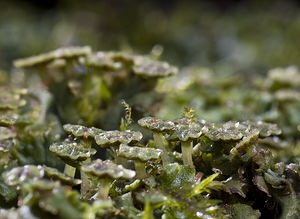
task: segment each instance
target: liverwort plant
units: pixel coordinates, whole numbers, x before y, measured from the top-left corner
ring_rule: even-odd
[[[8,171],[4,172],[2,176],[5,181],[5,182],[7,185],[16,187],[26,183],[26,182],[33,181],[40,179],[44,176],[44,170],[42,166],[28,165],[24,165],[26,166],[16,167],[15,167]]]
[[[55,168],[50,167],[43,165],[44,173],[45,171],[45,176],[46,176],[50,179],[55,181],[56,180],[60,181],[63,185],[64,184],[72,186],[76,186],[81,184],[82,182],[82,180],[76,179],[67,175],[63,173],[62,173]]]
[[[91,140],[98,134],[102,132],[102,130],[94,127],[89,128],[81,125],[65,124],[63,127],[66,132],[70,134],[74,137],[82,140],[83,141],[87,142]]]
[[[117,153],[118,156],[125,158],[129,160],[133,160],[135,164],[136,175],[138,179],[142,179],[147,177],[146,168],[145,163],[148,161],[158,161],[160,158],[162,151],[158,149],[144,147],[140,147],[130,146],[123,144],[121,144]]]
[[[174,131],[172,135],[170,135],[168,139],[171,140],[179,140],[181,145],[181,150],[183,163],[184,165],[188,165],[192,167],[194,167],[193,160],[192,161],[193,145],[193,140],[197,141],[203,133],[207,131],[207,126],[206,126],[204,121],[199,121],[197,120],[193,109],[187,108],[186,107],[182,118],[177,119],[173,121],[175,125]]]
[[[5,182],[8,185],[16,187],[25,185],[26,183],[30,183],[43,179],[47,177],[53,181],[58,181],[62,183],[63,184],[73,186],[81,184],[81,180],[70,177],[60,172],[55,168],[48,167],[44,165],[43,166],[39,165],[26,165],[22,167],[21,166],[17,167],[15,167],[9,170],[4,172],[2,175]]]
[[[168,144],[164,136],[164,134],[169,134],[173,132],[175,128],[175,126],[173,122],[172,121],[168,121],[152,117],[146,117],[139,120],[138,119],[138,124],[142,127],[146,129],[148,129],[152,131],[155,144],[158,149],[162,150],[162,160],[163,166],[164,166],[170,163],[170,159],[168,153],[169,153]]]
[[[112,182],[117,179],[132,179],[135,175],[135,171],[124,168],[122,165],[118,165],[109,160],[101,161],[103,160],[97,159],[92,162],[92,163],[88,165],[83,165],[80,170],[95,177],[97,177],[99,185],[97,195],[96,193],[96,198],[101,199],[107,199],[109,195],[109,192]]]
[[[135,74],[144,77],[156,78],[167,77],[175,74],[179,71],[176,67],[172,66],[168,63],[150,59],[151,58],[140,56],[136,56],[134,60],[134,63],[133,70]]]
[[[204,131],[206,127],[199,123],[184,118],[173,121],[175,124],[175,129],[174,133],[169,137],[172,138],[177,138],[181,143],[181,148],[183,164],[186,165],[193,167],[192,153],[193,151],[193,140],[197,140],[203,133],[203,129]]]
[[[106,52],[98,51],[100,52],[96,52],[86,55],[88,56],[83,56],[79,58],[79,62],[84,65],[90,68],[99,72],[106,71],[113,71],[118,70],[122,68],[122,66],[120,62],[116,62],[113,58],[113,53],[111,52]]]
[[[126,130],[124,131],[113,130],[111,131],[104,131],[96,135],[95,136],[95,140],[98,145],[103,147],[108,146],[119,145],[123,143],[123,144],[136,143],[142,139],[142,133],[137,131]]]
[[[91,48],[87,46],[83,47],[76,47],[60,48],[50,52],[22,59],[15,60],[14,63],[15,67],[20,68],[29,68],[49,63],[50,62],[57,59],[68,59],[76,57],[84,56],[91,53]]]
[[[65,139],[64,141],[56,143],[50,145],[49,150],[57,156],[61,158],[65,163],[65,167],[64,172],[67,176],[74,177],[75,173],[77,167],[79,167],[82,161],[89,159],[92,155],[96,153],[96,150],[81,142],[71,139]]]
[[[209,129],[207,133],[205,133],[206,136],[213,141],[238,141],[242,139],[245,135],[247,135],[250,130],[250,126],[246,124],[234,121],[230,121],[220,124],[215,124]]]
[[[82,142],[83,146],[84,144],[87,149],[94,150],[92,147],[92,144],[96,135],[102,133],[100,132],[104,132],[102,130],[94,127],[89,128],[81,125],[65,124],[63,127],[65,131],[78,141]],[[88,178],[84,172],[80,172],[82,182],[81,184],[81,188],[80,193],[81,191],[81,197],[85,197],[88,196],[90,190],[91,190],[93,186],[90,182],[92,181]],[[92,161],[90,157],[85,160],[80,163],[82,164],[88,164]]]
[[[118,149],[120,144],[129,144],[133,143],[133,144],[138,142],[141,140],[143,136],[141,132],[128,130],[122,131],[116,130],[112,130],[110,131],[104,131],[96,135],[95,136],[95,140],[97,145],[98,145],[102,148],[108,148],[112,150],[113,152],[113,157],[114,155],[116,159],[117,158],[116,154],[116,150]]]

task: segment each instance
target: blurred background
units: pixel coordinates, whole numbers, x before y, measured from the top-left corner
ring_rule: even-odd
[[[291,0],[281,1],[267,0],[263,1],[231,0],[192,1],[164,0],[141,1],[137,0],[104,0],[100,1],[92,0],[79,1],[69,0],[12,0],[0,2],[1,11],[0,16],[0,68],[8,70],[11,66],[14,59],[44,52],[63,46],[76,45],[89,45],[95,50],[131,50],[138,53],[148,53],[154,48],[164,48],[162,59],[181,67],[189,65],[205,66],[217,70],[236,72],[245,72],[258,71],[263,72],[272,67],[294,65],[299,65],[300,59],[300,1]]]

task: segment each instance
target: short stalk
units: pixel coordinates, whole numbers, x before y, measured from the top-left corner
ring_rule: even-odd
[[[100,199],[107,199],[109,195],[109,191],[112,183],[112,180],[107,178],[104,178],[100,180],[100,187],[97,193],[97,198]]]
[[[64,170],[64,174],[72,178],[74,178],[76,170],[76,168],[71,166],[67,164],[65,164]]]
[[[192,145],[192,141],[188,140],[189,141],[185,141],[181,143],[181,147],[182,153],[183,164],[186,165],[193,167],[194,167],[192,157],[193,146]]]
[[[81,192],[81,197],[86,197],[86,196],[89,192],[92,189],[90,184],[89,182],[89,178],[87,174],[82,171],[80,173],[82,182],[81,185],[80,194]],[[89,157],[88,159],[81,163],[84,164],[88,164],[92,161],[91,160]]]
[[[168,152],[166,148],[166,145],[164,135],[163,137],[162,133],[154,133],[153,136],[157,148],[162,150],[162,157],[161,155],[163,166],[165,166],[170,163],[170,158],[169,160]]]
[[[139,179],[143,179],[147,177],[146,169],[145,164],[144,162],[139,161],[135,161],[135,163],[136,177]]]
[[[153,210],[153,206],[151,204],[147,199],[144,205],[144,214],[142,219],[154,219]]]

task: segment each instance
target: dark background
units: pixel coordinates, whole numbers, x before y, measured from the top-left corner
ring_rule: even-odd
[[[272,67],[292,65],[299,66],[300,48],[300,24],[299,1],[253,1],[239,0],[189,1],[156,0],[152,1],[126,0],[106,0],[102,1],[90,0],[83,1],[63,0],[14,0],[12,1],[0,1],[1,12],[0,17],[0,68],[10,70],[12,60],[48,51],[62,46],[77,45],[90,45],[95,50],[132,50],[139,53],[148,53],[156,44],[164,47],[163,58],[178,66],[195,65],[206,66],[225,71],[247,72],[255,70],[263,72]]]

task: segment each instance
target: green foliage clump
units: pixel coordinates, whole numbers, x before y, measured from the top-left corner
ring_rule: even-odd
[[[274,218],[297,218],[300,213],[300,191],[299,134],[298,97],[299,73],[295,68],[271,70],[266,79],[262,81],[260,77],[244,92],[238,89],[234,81],[229,81],[219,76],[190,81],[190,75],[185,75],[186,86],[181,86],[181,91],[175,88],[184,75],[172,77],[173,83],[169,84],[168,79],[158,85],[158,78],[173,76],[178,70],[166,62],[155,60],[150,57],[119,52],[94,52],[88,47],[71,47],[15,61],[19,73],[26,71],[26,83],[18,84],[8,81],[0,88],[6,91],[0,93],[0,174],[0,218],[74,218],[93,219],[100,218],[141,218],[145,219],[160,218],[256,218],[270,216]],[[194,109],[187,107],[191,97],[202,104]],[[175,115],[183,106],[185,110],[181,116]],[[230,110],[223,108],[221,104],[227,104]],[[167,111],[170,115],[159,118]],[[217,116],[211,121],[207,120],[213,115]],[[282,77],[281,72],[286,72],[288,76]],[[123,107],[125,112],[122,118]]]

